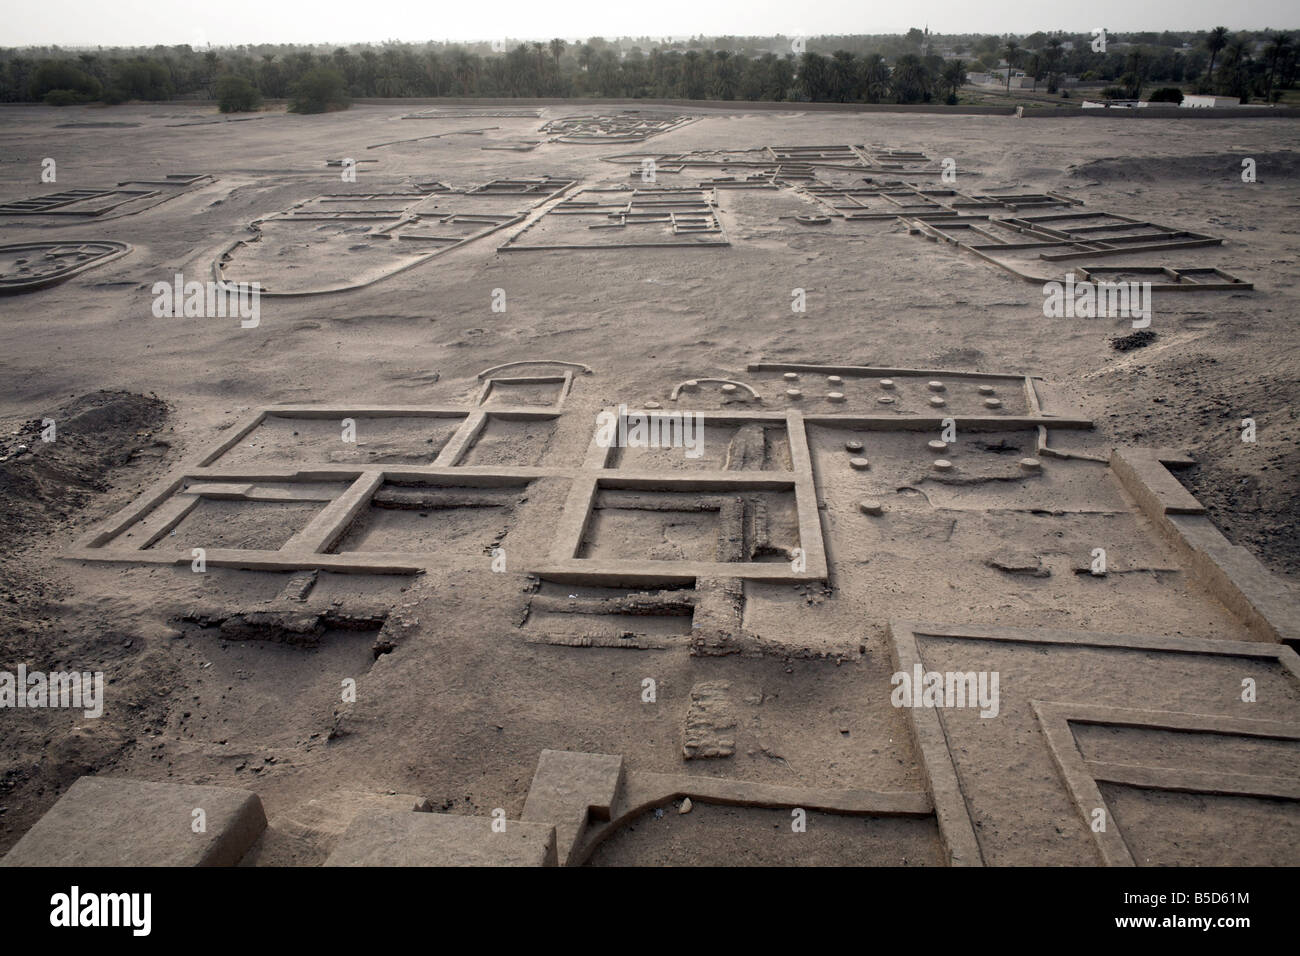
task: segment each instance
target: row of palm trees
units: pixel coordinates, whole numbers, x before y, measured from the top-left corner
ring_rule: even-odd
[[[101,90],[108,101],[213,95],[218,78],[229,75],[244,76],[267,99],[285,98],[304,75],[321,67],[336,72],[350,95],[358,97],[465,96],[542,97],[601,96],[605,97],[889,103],[916,103],[938,98],[954,101],[965,76],[962,62],[946,62],[940,57],[904,53],[891,63],[878,53],[856,55],[851,52],[748,55],[721,50],[634,50],[622,57],[612,49],[583,44],[572,48],[563,39],[519,45],[498,55],[483,56],[457,47],[441,51],[394,44],[382,48],[338,49],[321,55],[308,50],[259,54],[171,49],[148,56],[96,52],[38,60],[0,49],[0,102],[40,99],[53,89]]]
[[[1244,101],[1249,92],[1252,57],[1250,46],[1242,35],[1231,36],[1226,27],[1217,26],[1207,35],[1205,43],[1210,57],[1202,88],[1207,92],[1242,96]],[[1289,64],[1293,75],[1296,48],[1293,36],[1280,32],[1269,35],[1262,52],[1264,63],[1264,94],[1266,102],[1273,102],[1276,81],[1284,75]],[[1224,55],[1216,74],[1215,65],[1220,53]]]
[[[49,51],[39,57],[21,50],[0,50],[0,101],[31,101],[64,84],[77,91],[102,90],[104,99],[161,99],[174,96],[212,97],[217,79],[231,74],[249,79],[266,98],[283,99],[306,72],[323,67],[337,72],[349,94],[356,97],[473,96],[662,98],[883,103],[956,102],[968,64],[932,53],[929,43],[893,44],[887,57],[878,51],[747,53],[718,49],[633,48],[628,54],[597,39],[574,45],[555,39],[485,53],[437,44],[390,44],[317,51],[309,48],[244,48],[199,51],[184,47],[158,47],[148,50]],[[1156,46],[1097,54],[1076,36],[1069,50],[1061,36],[1038,37],[1041,47],[1026,49],[1015,37],[980,41],[982,68],[992,67],[1000,52],[1008,67],[1008,93],[1013,69],[1021,68],[1054,93],[1066,72],[1091,72],[1099,78],[1118,79],[1136,95],[1146,80],[1179,84],[1194,81],[1199,88],[1228,95],[1271,97],[1296,82],[1296,44],[1288,33],[1271,34],[1259,58],[1252,37],[1219,28],[1206,35],[1203,51]]]

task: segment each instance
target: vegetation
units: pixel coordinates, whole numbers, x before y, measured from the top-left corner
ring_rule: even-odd
[[[45,102],[51,105],[68,105],[79,102],[87,102],[99,99],[102,87],[98,80],[71,63],[55,61],[46,61],[35,70],[30,86],[32,99]]]
[[[1135,98],[1147,84],[1272,101],[1283,98],[1297,83],[1297,46],[1294,34],[1218,29],[1208,32],[1108,34],[1106,52],[1093,51],[1090,34],[936,35],[915,28],[904,35],[814,37],[797,53],[786,37],[715,37],[663,43],[650,38],[520,43],[499,54],[486,44],[394,43],[340,47],[261,45],[201,50],[180,46],[128,49],[67,50],[58,48],[0,50],[0,102],[40,102],[54,91],[69,90],[72,102],[180,99],[222,100],[221,92],[234,93],[233,79],[243,80],[230,103],[249,109],[246,84],[264,99],[291,99],[304,112],[342,108],[350,97],[581,97],[889,103],[957,102],[965,73],[1020,69],[1056,97],[1066,76],[1119,87]]]
[[[47,105],[60,107],[74,105],[85,102],[85,100],[72,90],[64,89],[54,89],[47,92],[43,98],[43,102]]]
[[[261,106],[262,97],[257,88],[248,78],[234,74],[226,74],[218,79],[214,86],[219,108],[222,113],[255,111]]]
[[[326,66],[319,66],[305,72],[292,86],[292,97],[288,108],[290,112],[301,113],[320,113],[348,108],[348,101],[344,78],[338,71]]]

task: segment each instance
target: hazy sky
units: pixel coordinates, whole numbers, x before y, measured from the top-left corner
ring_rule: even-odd
[[[1047,0],[926,0],[917,4],[873,0],[703,0],[388,0],[204,0],[5,0],[0,46],[52,45],[93,46],[174,44],[213,45],[266,42],[345,43],[395,39],[404,41],[607,36],[788,35],[900,33],[915,25],[946,33],[1024,33],[1058,28],[1083,33],[1101,25],[1112,31],[1209,28],[1221,24],[1233,29],[1294,28],[1300,25],[1300,6],[1293,0],[1097,0],[1067,7]]]

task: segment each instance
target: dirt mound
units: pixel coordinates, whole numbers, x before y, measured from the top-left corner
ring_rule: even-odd
[[[1170,360],[1132,366],[1114,386],[1161,407],[1160,414],[1136,409],[1113,414],[1110,420],[1121,443],[1164,445],[1186,449],[1199,464],[1174,473],[1206,508],[1213,522],[1232,543],[1246,547],[1273,571],[1289,577],[1300,573],[1300,451],[1293,439],[1300,400],[1300,379],[1271,369],[1233,371],[1226,379],[1216,368],[1220,363],[1214,355],[1189,353]],[[1259,419],[1259,435],[1254,443],[1242,441],[1242,419],[1252,414]]]
[[[26,421],[13,434],[0,438],[0,535],[15,544],[83,505],[88,495],[108,489],[107,473],[131,460],[146,447],[156,444],[153,436],[166,417],[166,405],[159,399],[130,393],[101,391],[72,400],[44,419]]]
[[[0,539],[7,543],[0,555],[0,589],[7,597],[0,611],[0,623],[10,620],[16,633],[24,631],[30,605],[43,599],[46,591],[25,552],[84,507],[91,496],[109,489],[111,472],[145,453],[166,450],[167,444],[154,438],[167,416],[167,405],[159,399],[125,392],[99,391],[74,399],[43,418],[28,421],[0,439]]]
[[[166,450],[167,444],[156,437],[167,417],[167,405],[157,398],[119,391],[99,391],[76,398],[40,419],[24,422],[0,438],[0,623],[0,670],[11,671],[22,661],[37,669],[98,669],[108,664],[121,665],[112,675],[115,708],[100,720],[84,720],[80,711],[51,708],[6,710],[0,733],[0,849],[5,849],[81,774],[100,772],[160,722],[167,709],[156,688],[182,685],[170,659],[151,648],[129,622],[72,616],[55,623],[61,587],[51,576],[50,538],[110,487],[124,465]]]
[[[1108,157],[1069,167],[1067,171],[1070,177],[1103,183],[1124,182],[1176,185],[1181,181],[1195,183],[1241,181],[1243,159],[1249,158],[1255,160],[1257,183],[1300,179],[1300,155],[1292,151],[1269,152],[1226,152],[1164,157],[1150,156]]]

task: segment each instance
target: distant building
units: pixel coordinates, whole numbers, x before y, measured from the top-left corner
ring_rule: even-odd
[[[1208,95],[1190,95],[1185,95],[1179,106],[1186,108],[1226,108],[1241,106],[1239,97]]]
[[[1005,67],[991,72],[968,72],[966,82],[971,85],[1007,88],[1007,70]],[[1037,81],[1022,71],[1016,70],[1011,73],[1010,89],[1035,89],[1046,90],[1048,83],[1048,77],[1046,73]],[[1081,84],[1077,76],[1058,76],[1057,89],[1071,89]],[[1103,84],[1095,84],[1099,87]]]
[[[1007,79],[1008,69],[1004,67],[987,73],[968,73],[968,82],[975,85],[998,86],[1006,88],[1008,84]],[[1027,89],[1032,87],[1034,80],[1022,71],[1016,70],[1011,72],[1010,89]]]

